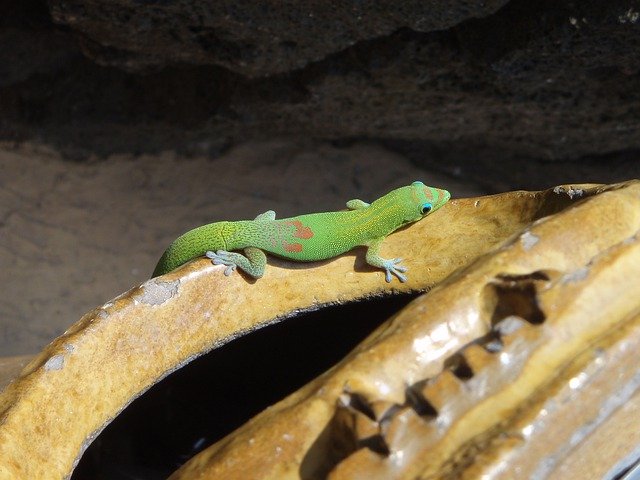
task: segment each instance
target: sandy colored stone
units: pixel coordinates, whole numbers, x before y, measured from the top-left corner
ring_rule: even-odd
[[[356,471],[368,476],[428,475],[464,470],[468,465],[457,459],[481,437],[511,416],[529,394],[549,381],[550,369],[563,367],[633,311],[640,295],[630,295],[640,283],[637,233],[640,228],[640,183],[611,186],[562,187],[542,192],[514,192],[487,197],[454,200],[433,216],[387,238],[381,254],[404,257],[410,270],[407,284],[385,284],[383,273],[365,266],[361,251],[316,264],[292,264],[271,258],[265,277],[255,283],[240,275],[222,276],[222,268],[201,259],[165,276],[150,280],[89,313],[44,349],[0,395],[0,479],[65,478],[94,436],[131,401],[164,376],[195,357],[242,334],[296,312],[328,303],[344,302],[385,292],[433,289],[380,328],[330,372],[269,409],[188,463],[174,478],[311,478],[316,477],[349,478]],[[470,349],[466,366],[451,364],[455,379],[446,373],[451,360],[473,342],[490,347],[494,357]],[[441,396],[429,409],[428,382],[441,377],[453,400]],[[459,382],[456,378],[470,368],[474,375]],[[503,330],[501,345],[489,333]],[[585,318],[583,304],[598,313]],[[519,329],[513,315],[524,316]],[[507,352],[507,362],[495,361]],[[468,390],[475,381],[481,388]]]
[[[557,480],[569,478],[595,479],[614,478],[621,468],[637,460],[637,452],[640,441],[640,373],[637,363],[637,353],[640,349],[640,314],[631,318],[623,318],[618,329],[611,329],[564,366],[556,376],[549,375],[547,381],[527,399],[517,413],[502,423],[499,433],[482,440],[488,442],[458,478],[465,479],[489,478],[494,479],[512,479],[515,471],[522,478],[543,478]]]
[[[521,229],[489,254],[475,260],[412,303],[374,333],[330,371],[266,411],[192,459],[172,476],[172,480],[230,478],[285,479],[505,478],[598,478],[629,458],[636,447],[640,418],[621,415],[619,408],[632,412],[640,390],[636,353],[640,344],[640,183],[618,186]],[[474,201],[475,208],[493,211],[505,196]],[[547,214],[553,208],[546,195],[538,195],[538,207]],[[584,196],[584,188],[557,189],[558,195]],[[463,219],[452,208],[447,213],[454,226]],[[508,200],[531,194],[509,193]],[[490,219],[497,224],[507,219],[500,216]],[[385,413],[378,413],[377,404],[385,404]],[[592,455],[588,462],[581,462],[582,455]],[[601,448],[612,456],[596,455]]]

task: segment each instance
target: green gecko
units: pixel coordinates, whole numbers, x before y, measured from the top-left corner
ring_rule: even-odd
[[[288,259],[299,261],[320,261],[338,256],[358,246],[367,247],[366,261],[369,265],[385,270],[386,282],[391,282],[393,273],[402,283],[406,281],[406,267],[400,265],[402,258],[384,259],[378,253],[384,239],[393,232],[403,226],[420,220],[444,205],[450,198],[449,191],[427,186],[417,180],[410,185],[396,189],[369,204],[357,199],[347,201],[347,211],[314,213],[276,220],[274,211],[268,211],[251,220],[229,222],[225,221],[208,224],[191,230],[179,237],[169,246],[160,259],[151,277],[160,276],[201,255],[210,258],[214,264],[227,266],[224,273],[228,277],[237,267],[256,279],[263,276],[267,260],[265,252]],[[232,250],[243,250],[244,254],[238,253]]]

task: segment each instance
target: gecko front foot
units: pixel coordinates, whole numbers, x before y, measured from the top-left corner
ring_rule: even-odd
[[[218,250],[217,252],[209,251],[205,252],[205,256],[210,259],[214,265],[223,265],[227,266],[224,272],[224,276],[229,276],[232,272],[236,270],[237,265],[232,259],[229,252],[222,250]]]
[[[381,267],[385,270],[385,279],[388,284],[392,281],[392,274],[396,276],[402,283],[406,282],[407,278],[403,273],[408,271],[407,267],[398,264],[402,261],[402,258],[394,258],[396,259],[384,260]]]

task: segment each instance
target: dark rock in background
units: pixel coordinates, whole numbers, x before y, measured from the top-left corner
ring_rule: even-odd
[[[467,1],[428,0],[364,2],[360,0],[324,1],[270,1],[254,0],[203,2],[195,0],[161,1],[122,0],[118,1],[88,0],[51,0],[50,4],[54,21],[69,26],[80,33],[82,42],[90,56],[100,63],[138,70],[150,66],[163,66],[173,63],[222,66],[245,76],[256,77],[288,72],[303,67],[364,40],[386,36],[401,28],[424,32],[446,29],[471,18],[488,16],[509,0]]]
[[[385,143],[425,165],[478,179],[493,177],[487,184],[538,187],[553,181],[546,173],[535,178],[542,162],[590,161],[577,164],[604,182],[640,175],[637,156],[640,145],[640,1],[510,1],[476,2],[311,2],[290,4],[170,1],[49,1],[54,25],[45,4],[32,0],[26,4],[0,6],[0,139],[41,141],[55,146],[69,156],[175,149],[183,153],[214,153],[234,142],[285,136],[344,142],[365,139]],[[574,177],[562,166],[564,181]]]

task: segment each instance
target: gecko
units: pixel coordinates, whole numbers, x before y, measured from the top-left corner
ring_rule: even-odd
[[[201,226],[191,230],[180,236],[169,246],[160,259],[153,273],[152,278],[165,274],[193,259],[203,255],[210,259],[213,264],[226,266],[224,273],[227,277],[238,268],[255,279],[261,278],[264,274],[267,261],[266,252],[287,259],[304,262],[325,260],[338,256],[359,246],[367,247],[365,259],[369,265],[384,270],[386,282],[391,282],[393,274],[402,282],[406,281],[407,267],[400,264],[401,258],[387,259],[380,257],[379,251],[383,241],[391,233],[404,226],[418,221],[439,209],[451,198],[447,190],[427,186],[417,180],[410,185],[398,188],[370,203],[355,199],[346,202],[347,210],[306,214],[277,220],[275,212],[270,210],[257,216],[254,220],[222,221]]]

